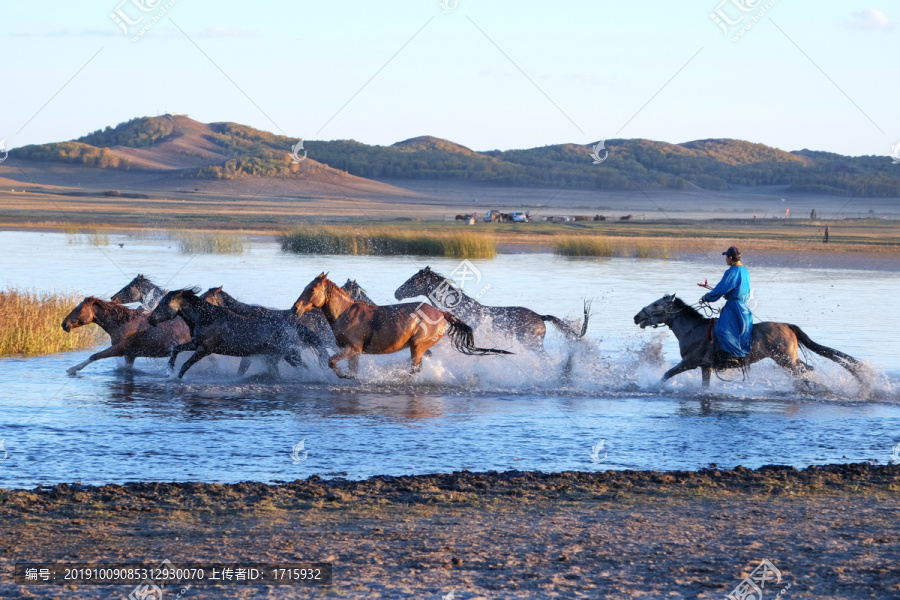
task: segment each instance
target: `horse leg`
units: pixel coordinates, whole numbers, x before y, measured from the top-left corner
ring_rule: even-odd
[[[349,359],[354,356],[358,355],[360,353],[354,348],[350,347],[346,347],[333,356],[329,360],[329,366],[339,378],[346,379],[353,379],[354,377],[343,372],[337,365],[338,362],[345,359]]]
[[[805,374],[813,369],[798,358],[796,354],[791,355],[790,353],[780,351],[769,355],[778,365],[788,370],[795,379],[802,379],[807,389],[811,391],[812,387],[808,379],[806,379]]]
[[[194,353],[182,366],[180,370],[178,375],[178,379],[181,379],[189,368],[198,362],[198,361],[212,353],[201,347],[197,349]]]
[[[267,354],[266,359],[268,370],[268,372],[276,377],[280,376],[278,365],[281,358],[280,356],[268,355]]]
[[[414,345],[410,347],[411,361],[410,374],[413,375],[419,373],[421,369],[422,360],[427,348],[420,346]]]
[[[700,366],[693,361],[689,361],[683,360],[683,361],[665,373],[662,378],[661,383],[665,383],[669,379],[680,373],[691,370]]]
[[[707,388],[710,386],[711,374],[712,370],[711,367],[701,367],[702,383],[702,387]]]
[[[125,352],[123,348],[115,346],[111,346],[111,347],[96,353],[92,355],[85,361],[68,369],[67,372],[70,375],[75,375],[78,371],[82,369],[92,362],[106,358],[124,356]]]
[[[135,356],[130,355],[125,357],[125,359],[126,367],[133,370],[136,357],[137,356]]]
[[[178,353],[182,351],[195,351],[197,348],[197,343],[193,339],[185,343],[177,345],[172,349],[167,368],[168,372],[170,373],[174,371],[175,364]]]
[[[290,353],[285,355],[284,358],[287,363],[292,366],[298,368],[303,366],[303,363],[300,351],[299,349],[295,349]]]
[[[244,375],[248,370],[251,365],[252,361],[250,357],[242,357],[239,366],[237,373],[239,377]]]
[[[348,359],[348,365],[351,376],[355,379],[357,375],[359,366],[359,358],[360,360],[359,354],[352,356]]]

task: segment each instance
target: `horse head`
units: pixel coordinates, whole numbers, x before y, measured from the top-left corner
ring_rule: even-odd
[[[647,326],[656,327],[663,325],[667,325],[675,310],[675,294],[666,295],[653,303],[644,307],[641,311],[634,316],[634,322],[642,328],[646,328]]]
[[[197,294],[198,290],[194,288],[188,288],[186,289],[170,291],[161,299],[159,303],[149,316],[148,321],[151,326],[155,326],[162,322],[171,320],[177,317],[191,297],[198,298]]]
[[[89,296],[77,305],[65,318],[62,322],[61,327],[65,332],[69,332],[73,329],[87,325],[94,322],[94,305],[96,298]]]
[[[303,315],[314,308],[321,308],[327,302],[328,292],[328,281],[327,273],[323,272],[308,284],[292,307],[293,312],[299,317]]]
[[[395,291],[394,295],[397,300],[401,300],[429,294],[436,284],[440,282],[443,278],[430,270],[430,266],[427,266],[415,274],[411,277]]]
[[[111,297],[111,301],[120,304],[125,304],[140,301],[143,293],[144,287],[150,281],[141,274],[138,274],[133,280]]]
[[[210,288],[200,296],[201,299],[216,306],[225,307],[225,300],[224,296],[227,294],[223,291],[223,285],[215,288]]]

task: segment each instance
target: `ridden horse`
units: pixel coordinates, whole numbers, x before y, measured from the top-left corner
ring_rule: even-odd
[[[499,334],[505,332],[533,351],[544,353],[543,342],[546,331],[545,321],[549,321],[567,337],[575,339],[583,337],[588,327],[590,302],[585,304],[584,320],[580,332],[575,331],[568,323],[552,315],[541,315],[527,308],[521,307],[497,307],[483,305],[467,295],[451,280],[446,278],[426,267],[414,275],[398,288],[395,293],[395,299],[401,300],[418,296],[427,296],[432,303],[479,327],[491,322]]]
[[[715,359],[714,345],[706,337],[710,327],[710,320],[674,295],[667,295],[642,309],[634,318],[634,322],[642,328],[668,325],[678,340],[682,361],[663,375],[663,382],[680,373],[697,368],[701,369],[703,387],[708,387],[712,370],[719,368]],[[860,363],[848,355],[833,349],[820,345],[813,341],[796,325],[776,322],[762,322],[753,324],[751,350],[745,364],[751,364],[769,357],[797,378],[814,368],[798,359],[798,347],[802,347],[831,360],[848,370],[860,383],[864,383],[859,372]]]
[[[273,309],[257,305],[243,303],[227,293],[221,287],[211,288],[201,295],[200,298],[216,306],[222,307],[241,315],[258,318],[282,320],[297,328],[301,341],[314,348],[320,362],[324,366],[328,358],[325,347],[333,344],[333,336],[330,328],[321,311],[313,311],[302,318],[298,318],[291,309]],[[324,330],[318,326],[319,318],[324,325]],[[247,368],[240,368],[238,375],[243,374]]]
[[[136,357],[164,357],[169,355],[174,347],[190,340],[190,333],[184,321],[179,320],[168,323],[163,327],[151,327],[148,322],[148,313],[140,309],[131,309],[112,302],[108,302],[92,297],[87,297],[62,321],[62,329],[68,333],[75,328],[94,323],[98,324],[111,338],[111,347],[91,355],[89,359],[68,369],[67,373],[73,375],[92,362],[109,357],[124,357],[128,366],[132,366]]]
[[[151,311],[155,308],[159,301],[168,291],[157,286],[152,281],[140,274],[110,298],[114,303],[125,304],[139,301],[146,310]]]
[[[479,348],[475,346],[472,329],[452,314],[422,303],[410,303],[382,306],[355,301],[343,290],[327,278],[324,272],[307,285],[293,307],[294,312],[301,316],[314,308],[322,308],[341,350],[330,359],[329,364],[338,377],[352,379],[356,374],[360,354],[389,354],[409,347],[412,363],[410,374],[420,371],[423,354],[447,333],[456,350],[466,355],[512,354],[503,350]],[[352,375],[347,375],[337,365],[338,361],[348,359]]]
[[[375,302],[371,300],[366,293],[356,281],[348,279],[341,287],[353,300],[375,305]]]
[[[257,355],[266,355],[270,370],[277,374],[277,363],[281,357],[293,366],[301,366],[300,346],[301,338],[297,328],[282,319],[253,317],[241,315],[203,300],[196,294],[199,290],[192,288],[171,291],[165,295],[149,317],[148,322],[155,327],[179,316],[192,325],[194,332],[189,342],[173,347],[169,362],[170,371],[174,368],[178,352],[194,350],[194,354],[182,365],[177,378],[182,378],[186,371],[198,361],[212,353],[231,356],[246,357]]]

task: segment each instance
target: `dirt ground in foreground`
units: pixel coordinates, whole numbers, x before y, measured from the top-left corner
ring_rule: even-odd
[[[330,587],[261,586],[253,587],[196,585],[181,598],[445,598],[453,590],[453,600],[485,598],[724,598],[767,557],[782,574],[782,582],[766,584],[762,598],[771,599],[788,586],[781,598],[900,598],[900,467],[860,464],[811,467],[802,471],[781,467],[690,472],[502,473],[377,477],[364,481],[310,479],[277,485],[258,484],[148,483],[94,487],[66,485],[30,490],[0,490],[0,598],[125,598],[134,586],[25,586],[12,583],[16,561],[143,562],[156,567],[164,558],[178,562],[333,562],[335,579]],[[175,598],[179,589],[167,588],[163,598]]]

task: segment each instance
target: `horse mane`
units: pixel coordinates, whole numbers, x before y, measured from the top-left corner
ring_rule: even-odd
[[[679,297],[675,296],[673,299],[673,305],[681,312],[687,313],[689,316],[693,316],[699,319],[707,320],[707,318],[696,310],[695,308],[685,302]]]
[[[326,277],[323,281],[325,283],[327,292],[330,293],[336,291],[338,292],[339,296],[344,298],[352,302],[357,302],[348,293],[335,283]]]
[[[85,300],[97,304],[107,312],[113,314],[118,320],[130,320],[141,316],[144,312],[139,309],[132,309],[122,305],[97,298],[93,296],[88,296]]]
[[[183,288],[179,290],[174,290],[175,293],[180,293],[187,296],[191,296],[198,297],[202,289],[198,286],[193,286],[188,288]]]

